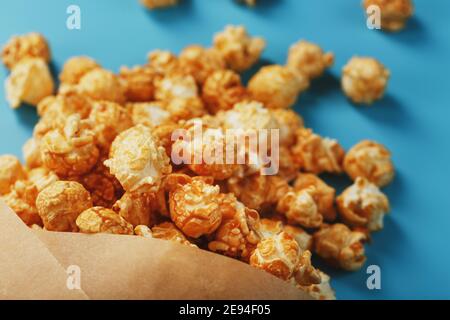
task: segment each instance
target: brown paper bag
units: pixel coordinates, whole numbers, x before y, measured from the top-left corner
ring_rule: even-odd
[[[267,273],[235,260],[202,250],[181,245],[168,241],[130,236],[100,234],[90,235],[75,233],[50,232],[30,229],[4,204],[0,202],[0,299],[296,299],[301,300],[310,299],[309,295],[289,284]],[[73,277],[77,277],[80,288],[72,285]]]

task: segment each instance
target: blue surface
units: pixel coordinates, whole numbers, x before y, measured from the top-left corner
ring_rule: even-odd
[[[108,0],[86,1],[47,0],[35,1],[2,1],[0,5],[0,43],[5,43],[12,34],[40,31],[49,39],[52,48],[54,68],[58,70],[69,56],[82,54],[92,56],[105,67],[117,71],[120,66],[144,63],[147,51],[157,48],[171,49],[177,52],[186,45],[194,43],[208,45],[214,33],[230,23],[246,25],[252,34],[261,35],[267,39],[268,45],[263,57],[266,62],[284,63],[288,46],[300,38],[316,42],[336,54],[336,63],[329,74],[315,82],[309,92],[301,97],[295,108],[305,117],[306,124],[321,134],[337,138],[346,149],[365,137],[387,145],[393,152],[393,159],[397,168],[396,180],[385,190],[391,200],[392,214],[386,218],[385,229],[373,236],[373,243],[367,246],[368,264],[378,264],[382,269],[382,289],[374,292],[367,289],[365,268],[355,274],[328,270],[333,276],[332,285],[336,288],[338,298],[387,299],[450,298],[450,209],[449,199],[450,131],[448,122],[450,93],[450,31],[448,27],[450,0],[416,0],[416,14],[406,29],[397,35],[367,30],[360,1],[348,0],[262,0],[261,5],[254,9],[249,9],[230,0],[185,0],[179,7],[159,12],[148,12],[134,0]],[[351,105],[339,90],[340,69],[353,54],[375,56],[393,72],[386,98],[371,108],[362,108]],[[15,111],[8,108],[4,98],[4,92],[0,89],[0,154],[9,153],[21,155],[21,146],[31,134],[33,125],[37,118],[33,108],[25,107]],[[70,31],[65,27],[66,9],[69,4],[77,4],[81,7],[82,27],[81,31]],[[330,181],[340,188],[349,182],[345,179],[332,177]],[[4,68],[0,73],[2,83],[7,74]]]

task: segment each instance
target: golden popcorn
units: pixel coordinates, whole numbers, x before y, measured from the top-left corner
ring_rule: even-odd
[[[345,156],[344,161],[344,171],[354,180],[358,177],[363,177],[380,187],[388,185],[394,179],[395,170],[391,160],[391,153],[386,147],[376,142],[368,140],[363,140],[350,149]]]
[[[127,104],[127,108],[131,115],[132,121],[134,125],[142,124],[148,127],[153,128],[159,127],[159,126],[171,123],[172,121],[170,112],[166,110],[165,104],[157,100],[152,102],[147,102],[131,103]]]
[[[178,0],[140,0],[140,1],[143,5],[149,9],[154,9],[166,7],[176,5],[178,2]]]
[[[142,125],[137,125],[123,132],[117,136],[112,145],[110,153],[110,158],[103,163],[109,168],[111,173],[119,180],[125,190],[131,192],[149,192],[156,191],[159,187],[162,176],[171,172],[171,168],[168,157],[165,152],[165,150],[153,136],[150,129]]]
[[[219,51],[214,48],[205,48],[197,45],[193,45],[187,47],[183,49],[179,56],[179,61],[181,70],[193,76],[199,85],[202,85],[208,77],[210,75],[215,71],[225,69],[225,62]]]
[[[6,97],[11,107],[15,108],[19,107],[22,102],[24,102],[35,106],[43,99],[53,93],[54,89],[54,83],[48,67],[45,61],[40,58],[26,58],[15,64],[5,83]]]
[[[321,283],[317,284],[313,284],[308,286],[303,286],[299,285],[299,289],[300,288],[308,293],[314,298],[317,300],[335,300],[336,298],[334,290],[331,288],[330,283],[330,276],[319,270],[318,271],[321,279]]]
[[[194,180],[191,182],[183,185],[169,193],[169,197],[170,215],[172,220],[181,231],[188,236],[194,238],[198,238],[203,235],[207,235],[213,233],[219,226],[222,220],[222,216],[220,208],[219,191],[219,187],[208,184],[200,180]]]
[[[290,225],[285,225],[283,228],[284,231],[296,240],[296,241],[302,250],[311,250],[313,245],[313,239],[311,235],[309,234],[303,229],[299,227]]]
[[[95,144],[94,136],[88,123],[81,119],[77,113],[68,117],[64,127],[52,130],[45,134],[41,142],[41,157],[45,167],[50,170],[63,177],[74,176],[85,174],[94,167],[99,157],[99,151]]]
[[[317,174],[324,172],[335,173],[343,172],[341,167],[343,158],[345,153],[343,149],[335,139],[323,138],[316,134],[310,129],[303,128],[297,131],[297,140],[295,145],[292,149],[292,153],[301,166],[304,171]]]
[[[278,124],[279,134],[279,139],[280,145],[287,147],[291,146],[295,143],[296,139],[296,134],[298,130],[304,127],[304,122],[302,117],[296,112],[290,109],[274,109],[270,111],[273,116]]]
[[[42,59],[45,63],[49,63],[51,59],[51,55],[49,46],[46,40],[42,35],[38,33],[33,32],[26,34],[17,36],[13,36],[3,48],[1,54],[3,62],[8,69],[12,69],[22,60],[29,58],[37,58]]]
[[[21,180],[26,178],[26,173],[23,168],[18,158],[12,155],[2,155],[0,158],[0,195],[4,195],[10,192],[16,181]]]
[[[338,223],[333,225],[324,225],[319,231],[314,234],[315,251],[319,256],[332,265],[350,271],[354,271],[360,269],[366,260],[363,243],[366,239],[366,235],[358,231],[351,231],[348,227],[343,224]]]
[[[263,103],[268,108],[275,109],[279,109],[291,107],[295,102],[299,94],[309,86],[309,81],[303,74],[295,73],[286,67],[278,65],[264,66],[250,79],[248,86],[248,91],[254,99]]]
[[[254,101],[243,101],[234,105],[233,109],[229,110],[218,115],[222,122],[223,127],[226,129],[240,129],[244,131],[248,130],[269,129],[275,129],[279,127],[279,123],[271,110],[265,108],[260,102]]]
[[[373,102],[382,98],[384,94],[390,75],[390,71],[374,58],[366,57],[359,57],[355,56],[346,64],[342,70],[342,88],[346,96],[354,102],[360,104],[372,104]]]
[[[3,200],[22,220],[25,224],[29,225],[38,224],[43,224],[37,210],[36,205],[36,198],[38,194],[38,191],[36,187],[33,183],[23,180],[18,180],[14,185],[11,192],[4,196],[0,196],[0,200]]]
[[[133,235],[134,231],[133,226],[112,210],[101,207],[93,207],[84,211],[78,216],[76,220],[76,224],[82,233],[107,233],[114,234]]]
[[[155,88],[154,87],[154,82],[158,74],[154,69],[147,66],[136,66],[132,68],[121,67],[119,76],[123,83],[124,83],[126,100],[133,102],[142,102],[149,101],[153,100]]]
[[[320,272],[312,266],[311,261],[311,251],[307,250],[301,253],[298,269],[294,276],[295,276],[295,280],[297,284],[305,286],[316,284],[321,284],[321,279]]]
[[[40,141],[35,138],[31,138],[26,141],[26,142],[22,148],[22,151],[25,162],[27,168],[35,168],[40,167],[43,165],[40,153]]]
[[[125,88],[118,76],[115,75],[111,72],[104,69],[98,68],[92,70],[84,75],[80,80],[77,86],[78,91],[82,94],[95,100],[103,100],[115,102],[120,104],[124,103],[126,99],[125,94]]]
[[[165,222],[155,226],[151,228],[153,238],[172,241],[180,244],[189,246],[193,247],[197,247],[196,245],[187,240],[183,233],[171,222]]]
[[[248,69],[259,60],[260,56],[266,45],[264,39],[259,37],[250,37],[244,26],[238,26],[228,25],[223,32],[217,33],[214,37],[214,47],[220,52],[229,68],[235,71],[240,72],[244,71]]]
[[[364,0],[363,5],[366,10],[371,6],[375,5],[379,7],[381,15],[381,28],[388,31],[398,31],[404,28],[407,21],[414,13],[414,8],[412,0]]]
[[[40,192],[53,183],[59,180],[59,178],[55,173],[50,171],[43,167],[32,169],[27,172],[28,180],[31,183],[36,187],[38,192]]]
[[[242,85],[240,77],[238,74],[230,70],[218,70],[211,74],[206,80],[203,86],[202,93],[202,98],[209,112],[215,114],[219,111],[232,109],[235,104],[243,100],[247,97],[247,93],[246,88]]]
[[[315,187],[316,191],[318,209],[326,221],[334,221],[336,217],[336,211],[334,206],[335,190],[316,175],[307,173],[301,173],[297,175],[294,184],[294,189],[299,191],[300,190],[305,189],[311,186]]]
[[[148,65],[154,69],[154,70],[160,74],[167,74],[175,70],[178,66],[178,58],[174,54],[169,51],[159,50],[153,50],[148,55]]]
[[[181,73],[174,73],[176,72],[168,74],[163,78],[155,80],[155,98],[160,101],[169,101],[175,98],[181,98],[185,99],[194,98],[198,97],[198,88],[194,78],[190,75],[186,75]]]
[[[138,236],[140,236],[146,238],[153,238],[151,229],[148,226],[144,225],[139,225],[134,228],[134,234]]]
[[[101,67],[96,61],[89,57],[85,56],[78,56],[70,58],[66,61],[60,74],[59,77],[60,82],[64,84],[74,85],[78,84],[81,78],[86,74],[95,69],[100,69]]]
[[[371,183],[363,177],[358,177],[353,185],[344,190],[342,194],[338,196],[336,200],[341,217],[347,224],[359,227],[367,227],[369,231],[377,231],[383,229],[383,223],[384,215],[388,213],[389,209],[389,202],[387,197],[379,190],[377,186]]]
[[[80,213],[92,207],[92,201],[88,191],[79,183],[71,181],[58,181],[53,183],[38,194],[36,201],[36,207],[46,230],[55,231],[78,231],[78,228],[75,222]]]
[[[126,192],[121,199],[114,204],[113,209],[116,212],[128,222],[134,226],[143,225],[147,225],[147,226],[152,224],[152,200],[153,202],[155,197],[153,194],[141,193],[134,193]]]
[[[190,98],[174,98],[166,103],[166,109],[170,114],[170,118],[173,122],[177,122],[181,120],[187,120],[198,117],[203,116],[206,112],[203,102],[199,97],[194,97]]]
[[[109,208],[116,202],[117,198],[117,191],[113,181],[110,177],[95,171],[87,174],[82,177],[75,179],[84,186],[91,196],[92,200],[94,206],[100,206]]]

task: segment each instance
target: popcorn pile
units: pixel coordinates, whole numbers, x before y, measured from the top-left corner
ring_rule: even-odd
[[[6,83],[7,97],[12,107],[18,107],[22,101],[36,106],[41,120],[35,125],[33,136],[23,147],[24,166],[13,155],[0,156],[0,196],[28,226],[53,231],[121,234],[163,239],[229,256],[266,271],[305,290],[318,299],[334,299],[334,293],[330,286],[330,277],[310,264],[313,253],[335,266],[347,270],[358,270],[366,260],[363,243],[369,238],[370,232],[382,229],[384,216],[389,210],[389,201],[379,188],[388,185],[395,175],[390,154],[385,147],[373,141],[364,140],[345,152],[336,140],[320,136],[304,126],[303,119],[290,108],[311,82],[333,64],[334,56],[312,43],[300,41],[290,48],[286,65],[263,66],[244,87],[239,74],[257,62],[265,46],[264,39],[250,36],[244,27],[228,26],[215,36],[212,47],[188,46],[177,56],[170,52],[157,50],[150,53],[146,64],[129,68],[124,66],[118,74],[111,73],[89,57],[73,57],[66,62],[59,76],[60,84],[56,94],[48,66],[51,51],[44,37],[35,33],[13,37],[2,51],[3,62],[11,71]],[[221,140],[226,129],[279,129],[279,173],[265,176],[258,165],[227,163],[209,163],[175,164],[172,157],[172,149],[187,143],[194,157],[219,140],[188,141],[171,139],[176,129],[194,130],[193,123],[201,119],[204,132],[216,132]],[[372,58],[355,58],[344,68],[343,85],[345,93],[356,102],[370,103],[382,96],[389,72]],[[355,182],[336,198],[335,190],[317,175],[325,172],[335,174],[347,173]]]

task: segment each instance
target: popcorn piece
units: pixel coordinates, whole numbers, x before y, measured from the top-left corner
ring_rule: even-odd
[[[343,191],[343,193],[336,199],[339,211],[345,222],[354,226],[358,226],[367,227],[369,231],[377,231],[383,229],[383,220],[384,216],[389,210],[389,202],[387,197],[379,190],[377,186],[371,183],[363,177],[357,177],[353,185]]]
[[[148,226],[144,225],[139,225],[134,228],[134,234],[145,238],[153,238],[151,229]]]
[[[400,30],[404,28],[407,21],[414,13],[414,8],[413,4],[411,0],[364,0],[363,5],[366,10],[371,6],[375,5],[379,7],[381,12],[381,25],[382,29],[395,32]]]
[[[230,70],[218,70],[211,74],[206,80],[203,86],[202,97],[210,113],[215,114],[219,111],[232,109],[235,104],[243,100],[247,97],[246,89],[242,85],[240,77],[238,74]]]
[[[94,171],[87,174],[79,178],[77,182],[81,183],[91,195],[92,200],[94,206],[100,206],[109,208],[116,202],[117,198],[117,192],[116,187],[112,178],[103,174]]]
[[[40,153],[40,141],[35,138],[31,138],[27,140],[22,149],[22,151],[26,166],[29,168],[35,168],[39,167],[43,165]]]
[[[121,199],[114,204],[113,209],[116,212],[128,222],[134,226],[143,225],[147,226],[152,224],[152,201],[154,198],[154,194],[140,193],[132,193],[126,192]]]
[[[87,73],[81,78],[77,87],[80,93],[85,95],[95,100],[105,100],[119,103],[120,104],[124,103],[126,99],[125,94],[125,90],[124,85],[120,82],[119,78],[111,72],[103,69],[97,68]]]
[[[239,103],[238,103],[230,110],[218,115],[218,117],[221,117],[223,122],[223,127],[226,129],[241,129],[245,131],[249,129],[251,130],[266,129],[274,129],[280,126],[274,115],[270,110],[265,108],[260,102],[252,101],[244,101]]]
[[[271,112],[273,116],[276,120],[278,124],[279,133],[280,145],[287,147],[291,146],[295,143],[296,139],[296,134],[298,130],[304,127],[304,122],[300,115],[296,112],[292,110],[288,109],[272,109]]]
[[[124,220],[123,218],[112,210],[101,207],[93,207],[84,211],[78,216],[76,220],[76,224],[82,233],[104,233],[117,234],[132,235],[134,234],[134,230],[132,225]]]
[[[295,281],[300,285],[309,286],[307,285],[321,284],[321,276],[319,271],[312,266],[311,261],[311,251],[307,250],[301,253],[298,269],[294,276],[295,276]]]
[[[166,153],[166,155],[170,158],[172,155],[172,145],[173,147],[172,133],[180,127],[176,124],[170,123],[168,124],[164,124],[157,127],[153,129],[153,134],[159,141],[161,146],[165,149]]]
[[[199,117],[207,113],[203,103],[201,99],[197,97],[191,98],[175,98],[169,101],[166,106],[166,110],[170,113],[171,119],[172,121],[177,122],[181,120],[190,120],[188,119]]]
[[[75,222],[80,213],[92,207],[92,201],[88,191],[79,183],[71,181],[58,181],[53,183],[38,194],[36,201],[36,206],[39,214],[44,224],[45,229],[51,231],[77,231],[78,228]]]
[[[221,32],[216,34],[214,38],[214,47],[220,52],[229,68],[233,69],[234,71],[241,72],[250,68],[253,64],[257,62],[266,45],[266,44],[263,38],[257,37],[252,38],[248,34],[244,26],[235,26],[229,25]]]
[[[94,138],[89,125],[85,121],[81,120],[79,114],[75,114],[68,117],[63,128],[51,130],[42,138],[41,147],[41,157],[45,167],[50,170],[63,177],[67,177],[73,175],[78,176],[86,173],[94,167],[99,157],[99,151],[95,144]]]
[[[349,271],[355,271],[361,268],[366,259],[364,251],[363,241],[367,239],[365,234],[358,231],[351,231],[347,226],[338,223],[330,226],[325,224],[319,231],[314,234],[315,252],[329,263],[333,265]]]
[[[305,251],[306,250],[312,250],[313,243],[313,239],[311,235],[309,234],[304,230],[302,228],[289,225],[285,225],[283,229],[283,230],[296,240],[301,249]]]
[[[342,70],[342,88],[347,97],[351,99],[354,102],[360,104],[372,104],[373,102],[382,98],[384,94],[391,72],[375,59],[367,57],[353,57]]]
[[[263,218],[258,225],[258,229],[257,230],[259,235],[264,239],[270,238],[281,233],[281,232],[285,231],[285,226],[284,226],[282,221],[275,220],[271,219]]]
[[[250,80],[248,85],[248,89],[251,95],[254,99],[263,103],[267,108],[276,109],[288,108],[294,104],[300,92],[304,91],[309,85],[309,81],[303,74],[295,73],[286,67],[278,65],[272,65],[261,68]]]
[[[143,5],[149,9],[154,9],[167,7],[176,5],[178,2],[178,0],[140,0]]]
[[[303,170],[313,173],[318,174],[323,172],[338,173],[342,172],[341,164],[345,153],[343,149],[335,139],[323,138],[316,134],[310,129],[303,128],[297,131],[297,140],[296,144],[292,149],[293,154],[296,159],[300,163]]]
[[[159,74],[153,69],[147,66],[136,66],[132,68],[122,67],[120,70],[120,78],[123,82],[125,86],[125,95],[127,101],[138,102],[142,102],[149,101],[153,100],[155,88],[154,87],[154,81]]]
[[[132,120],[134,125],[142,124],[148,127],[153,128],[158,127],[165,124],[171,123],[171,112],[167,111],[163,103],[158,101],[150,102],[132,103],[128,104],[127,106],[131,114]]]
[[[5,83],[6,96],[9,103],[12,108],[17,108],[23,102],[33,105],[37,105],[41,100],[53,93],[54,89],[54,83],[48,67],[45,61],[40,58],[28,58],[20,61],[15,65]]]
[[[172,241],[183,245],[187,245],[193,247],[197,247],[196,245],[187,240],[183,233],[172,223],[170,222],[165,222],[158,225],[157,225],[152,228],[152,234],[153,238]]]
[[[395,172],[395,170],[391,160],[391,154],[389,150],[382,145],[373,141],[363,140],[351,148],[347,153],[344,159],[344,168],[346,173],[354,180],[358,177],[364,177],[373,183],[380,187],[388,185],[393,179]]]
[[[23,180],[18,180],[14,185],[11,192],[4,196],[0,197],[0,199],[4,201],[22,220],[25,224],[29,225],[38,224],[43,224],[39,215],[35,204],[38,191],[36,187],[33,183]]]
[[[3,48],[1,53],[3,62],[8,69],[12,69],[21,61],[27,58],[37,58],[42,59],[44,63],[49,63],[51,58],[50,48],[45,38],[41,34],[37,33],[28,33],[28,34],[17,36],[13,36]]]
[[[2,155],[0,158],[0,195],[4,195],[10,192],[16,181],[21,180],[26,178],[26,174],[18,158],[12,155]]]
[[[126,191],[133,192],[152,192],[158,190],[162,176],[171,172],[170,161],[163,148],[151,133],[150,129],[142,125],[137,125],[123,132],[117,136],[112,145],[110,153],[110,158],[103,163],[109,168],[111,173],[118,179]]]
[[[277,212],[282,213],[288,218],[288,220],[308,228],[317,228],[323,223],[323,217],[320,213],[317,203],[318,194],[316,188],[312,186],[298,191],[290,191],[283,196],[279,201],[277,205]]]
[[[160,74],[166,74],[170,73],[175,70],[178,66],[178,59],[174,54],[169,51],[158,50],[154,50],[148,54],[148,65]]]
[[[86,74],[95,69],[100,69],[101,67],[96,61],[89,57],[85,56],[78,56],[70,58],[66,61],[61,72],[59,76],[60,82],[64,84],[74,85],[78,84],[81,78]]]
[[[40,192],[49,186],[53,183],[59,180],[59,177],[53,172],[49,171],[45,168],[43,167],[39,167],[28,171],[28,181],[32,183],[36,186],[38,192]]]
[[[313,79],[318,77],[322,75],[327,68],[331,67],[334,61],[334,57],[333,53],[324,53],[322,49],[317,45],[303,40],[298,42],[291,46],[288,57],[287,62],[287,66],[293,70],[293,71],[305,74],[309,79]]]
[[[219,226],[222,220],[222,216],[220,208],[219,187],[210,185],[200,180],[195,180],[182,186],[169,193],[169,199],[170,215],[172,220],[177,227],[181,229],[183,233],[192,238],[198,238],[203,235],[207,235],[213,233]]]
[[[309,187],[314,186],[316,190],[317,200],[317,204],[319,212],[321,213],[325,220],[330,221],[334,221],[336,217],[336,211],[334,206],[335,190],[327,184],[317,176],[313,174],[301,173],[297,177],[294,183],[294,189],[298,191]]]
[[[185,75],[181,73],[172,73],[167,75],[163,78],[155,81],[155,99],[162,101],[169,101],[175,98],[181,98],[185,99],[194,98],[198,97],[198,88],[194,78],[189,75]]]
[[[321,279],[321,283],[319,284],[315,284],[308,286],[303,286],[299,285],[299,288],[305,291],[311,295],[314,298],[318,300],[335,300],[336,298],[334,290],[331,288],[330,281],[330,276],[319,270],[320,277]]]
[[[193,76],[199,85],[202,85],[208,77],[210,75],[215,71],[225,69],[225,62],[222,56],[219,51],[213,48],[205,48],[195,45],[184,48],[179,57],[180,68],[189,74]]]

